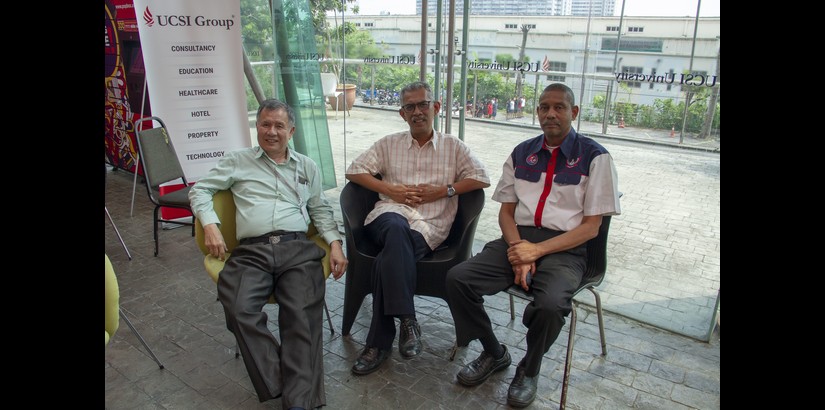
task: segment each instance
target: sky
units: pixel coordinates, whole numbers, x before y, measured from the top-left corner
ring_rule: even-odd
[[[694,16],[698,0],[625,0],[625,16]],[[388,11],[392,14],[396,15],[415,14],[416,0],[358,0],[360,8],[360,15],[377,15],[384,11]],[[702,0],[700,16],[720,16],[720,0]],[[616,0],[615,13],[618,17],[621,10],[622,0]],[[449,0],[443,0],[444,4],[449,4]]]

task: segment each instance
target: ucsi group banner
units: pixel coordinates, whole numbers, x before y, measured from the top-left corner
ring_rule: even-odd
[[[151,102],[153,115],[161,118],[167,127],[187,179],[192,183],[204,176],[227,151],[250,146],[250,138],[244,81],[239,0],[134,0],[135,10],[146,73],[147,87]]]

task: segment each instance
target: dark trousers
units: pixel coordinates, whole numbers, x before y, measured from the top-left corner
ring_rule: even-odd
[[[366,225],[367,233],[382,249],[377,255],[373,264],[371,278],[373,294],[373,314],[369,332],[366,341],[366,346],[386,350],[390,349],[396,333],[394,317],[402,315],[413,315],[415,311],[413,298],[416,287],[416,262],[431,251],[422,234],[411,229],[406,219],[399,214],[388,211]]]
[[[283,396],[283,408],[295,407],[314,408],[325,404],[322,339],[323,321],[322,317],[325,288],[323,269],[321,262],[326,253],[312,241],[304,239],[284,242],[274,245],[266,244],[241,245],[235,248],[219,276],[217,285],[219,298],[224,308],[227,327],[235,336],[251,381],[261,402]],[[279,305],[278,321],[281,346],[267,327],[267,315],[261,310],[272,294]]]
[[[540,369],[543,355],[547,352],[558,336],[572,307],[572,295],[576,290],[584,273],[586,262],[586,243],[567,251],[543,256],[536,261],[536,269],[530,289],[535,299],[525,307],[522,323],[528,328],[526,339],[527,351],[519,365],[525,367],[526,374],[531,377],[537,375]],[[500,237],[486,244],[480,253],[450,269],[446,278],[448,302],[455,325],[458,346],[467,346],[470,341],[486,337],[495,337],[490,320],[483,306],[483,296],[492,295],[505,290],[514,283],[514,274],[507,258],[508,244]],[[561,234],[563,232],[527,227],[518,227],[521,238],[536,243]]]

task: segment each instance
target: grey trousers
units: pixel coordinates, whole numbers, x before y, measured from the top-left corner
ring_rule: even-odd
[[[532,377],[539,373],[543,356],[547,352],[558,336],[572,307],[572,296],[581,281],[586,265],[586,243],[564,252],[547,255],[538,259],[530,289],[535,299],[525,307],[522,324],[528,328],[526,339],[526,353],[519,365],[525,367],[527,376]],[[514,284],[514,275],[506,253],[509,244],[500,238],[487,243],[480,253],[450,269],[446,279],[449,306],[454,320],[458,346],[467,346],[470,341],[487,336],[494,336],[491,321],[484,308],[484,296],[497,294]],[[518,227],[521,238],[536,243],[558,235],[562,232],[530,227]]]
[[[325,291],[323,268],[321,262],[326,252],[309,240],[292,240],[273,245],[267,243],[237,246],[234,250],[219,277],[217,285],[219,298],[224,308],[227,327],[235,336],[251,381],[261,402],[283,396],[282,408],[299,407],[310,409],[325,405],[323,361],[323,306]],[[261,310],[273,293],[279,306],[278,323],[280,331],[280,345],[267,326],[267,315]]]

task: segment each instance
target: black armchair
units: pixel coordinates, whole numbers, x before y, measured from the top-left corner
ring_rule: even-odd
[[[379,199],[377,193],[352,182],[348,182],[341,192],[340,199],[346,238],[347,257],[349,261],[346,278],[342,327],[342,335],[348,335],[365,297],[372,292],[370,281],[372,265],[378,250],[376,245],[366,234],[364,220]],[[446,301],[445,277],[448,270],[455,265],[469,258],[472,254],[473,239],[485,198],[483,188],[459,195],[459,204],[456,216],[448,236],[441,246],[417,262],[417,282],[415,294],[440,298]]]

